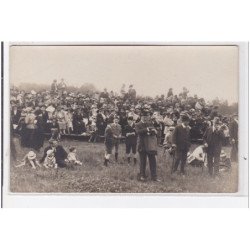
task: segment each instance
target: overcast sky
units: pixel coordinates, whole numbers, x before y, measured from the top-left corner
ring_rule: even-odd
[[[195,94],[208,100],[214,99],[216,97],[226,99],[230,103],[238,101],[238,48],[235,46],[12,46],[10,49],[10,83],[18,85],[23,82],[45,84],[49,84],[54,80],[64,78],[67,84],[79,85],[85,83],[93,83],[97,88],[101,90],[105,87],[109,90],[120,91],[122,84],[133,84],[138,94],[149,95],[154,96],[158,94],[166,94],[169,88],[172,87],[175,93],[179,93],[184,85],[190,90],[190,94]]]

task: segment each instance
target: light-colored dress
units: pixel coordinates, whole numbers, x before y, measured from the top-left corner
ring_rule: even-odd
[[[58,111],[57,114],[58,123],[60,131],[61,130],[65,130],[66,128],[66,126],[65,115],[63,111]]]

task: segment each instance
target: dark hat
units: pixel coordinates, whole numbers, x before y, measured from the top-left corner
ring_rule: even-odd
[[[141,116],[149,116],[150,114],[149,110],[147,109],[142,109],[141,114]]]
[[[182,120],[183,122],[188,121],[190,121],[190,119],[188,115],[184,114],[183,116],[182,114]]]
[[[221,124],[221,120],[220,122],[219,118],[215,118],[214,120],[214,124]]]
[[[49,141],[49,144],[54,144],[52,143],[57,142],[57,140],[51,138]]]

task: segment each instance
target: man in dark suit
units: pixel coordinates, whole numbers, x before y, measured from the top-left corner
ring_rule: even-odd
[[[172,138],[173,147],[175,150],[175,160],[174,165],[172,170],[174,174],[177,170],[180,162],[181,164],[181,174],[184,175],[185,173],[185,167],[187,158],[187,154],[190,146],[190,129],[188,125],[190,120],[189,116],[185,115],[183,115],[181,120],[183,120],[181,124],[176,126],[173,133]]]
[[[12,107],[11,114],[11,120],[15,130],[16,128],[19,123],[19,122],[21,115],[21,110],[18,109],[16,104],[15,103]]]
[[[204,145],[206,149],[207,155],[208,169],[210,176],[217,175],[219,174],[219,169],[220,157],[223,141],[224,143],[225,138],[223,130],[224,128],[225,127],[221,126],[222,124],[218,118],[215,118],[212,126],[208,127],[204,134],[203,138],[204,142]]]
[[[45,159],[47,154],[47,151],[51,149],[54,150],[55,157],[56,159],[56,163],[57,163],[59,167],[67,167],[67,164],[65,160],[67,159],[67,155],[68,155],[64,148],[60,145],[58,145],[58,141],[56,140],[51,140],[49,141],[50,145],[44,149],[44,154],[41,160],[40,159],[41,164]]]
[[[145,109],[143,109],[141,117],[141,121],[135,124],[135,130],[138,135],[138,150],[140,161],[140,172],[138,178],[139,181],[146,181],[146,167],[147,157],[149,160],[149,164],[151,175],[151,180],[154,181],[160,181],[157,179],[156,166],[157,142],[157,138],[156,136],[157,132],[154,127],[151,120],[149,112],[149,110]]]
[[[231,153],[231,161],[233,161],[237,162],[238,158],[238,115],[236,114],[234,114],[233,118],[229,125],[229,130],[231,141],[232,146]]]

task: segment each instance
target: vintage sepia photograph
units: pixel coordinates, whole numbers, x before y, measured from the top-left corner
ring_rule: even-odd
[[[190,193],[237,193],[239,184],[238,137],[239,81],[239,47],[234,45],[76,45],[17,44],[9,46],[9,94],[10,130],[5,130],[10,136],[9,192],[14,193]]]

